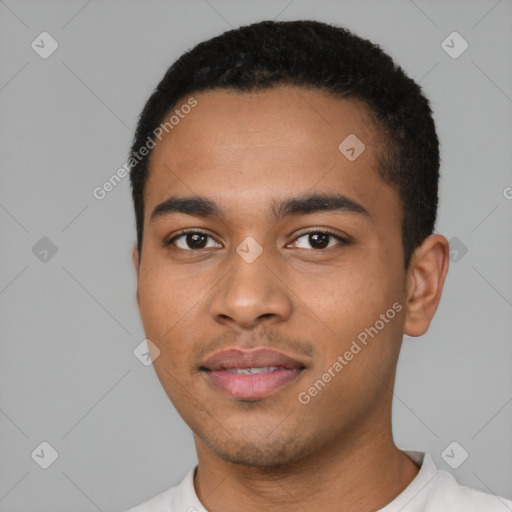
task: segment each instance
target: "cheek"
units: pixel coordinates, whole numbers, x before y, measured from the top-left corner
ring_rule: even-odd
[[[322,282],[320,286],[304,283],[299,287],[297,295],[303,298],[306,312],[311,311],[312,319],[321,321],[324,326],[329,327],[325,331],[328,338],[322,350],[327,357],[334,360],[339,355],[350,348],[352,342],[360,336],[364,341],[366,332],[367,338],[383,345],[394,345],[394,340],[399,337],[401,325],[401,314],[392,307],[401,300],[399,278],[393,279],[388,268],[385,272],[377,267],[361,269],[353,266],[350,271],[342,271],[330,274],[329,279]],[[374,352],[374,347],[368,346],[365,351],[368,355]],[[380,352],[384,358],[386,350]],[[381,314],[385,316],[384,320],[381,319]],[[395,308],[402,309],[399,304]],[[379,334],[374,334],[376,328]]]
[[[175,287],[165,286],[165,282],[161,280],[153,273],[146,273],[144,278],[139,278],[139,282],[140,312],[142,321],[146,330],[146,334],[159,332],[163,329],[168,328],[172,325],[175,316],[179,313],[175,308],[176,302],[174,295]]]
[[[189,272],[187,268],[174,267],[161,261],[157,258],[153,258],[152,261],[146,261],[146,266],[141,271],[138,284],[141,306],[144,316],[149,319],[170,323],[174,318],[179,317],[196,304],[204,293],[202,281],[200,277]]]
[[[330,273],[320,279],[317,275],[313,281],[308,279],[295,285],[295,289],[298,290],[297,294],[314,313],[336,332],[340,327],[345,328],[356,324],[367,316],[371,317],[373,311],[378,309],[379,304],[382,300],[379,290],[380,284],[368,278],[368,275],[357,271],[357,269],[353,268]]]
[[[154,338],[155,342],[167,342],[180,331],[180,326],[187,313],[191,313],[202,295],[198,287],[197,279],[185,279],[155,266],[140,274],[138,286],[140,301],[140,315],[146,334],[150,339]]]

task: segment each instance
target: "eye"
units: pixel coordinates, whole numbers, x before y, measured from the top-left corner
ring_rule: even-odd
[[[209,248],[210,247],[219,247],[221,244],[208,245],[208,239],[214,240],[211,236],[204,232],[195,230],[193,231],[187,231],[185,230],[168,240],[165,244],[167,246],[175,246],[180,249],[188,251],[192,250]]]
[[[305,239],[305,241],[301,242],[303,246],[299,245],[295,247],[303,249],[314,250],[320,249],[319,250],[330,248],[337,243],[330,243],[330,241],[335,242],[342,242],[342,246],[348,244],[348,241],[340,236],[332,232],[323,230],[317,230],[315,231],[310,231],[301,235],[294,240],[293,244],[298,244],[298,240]],[[310,244],[311,247],[304,246]]]
[[[346,245],[350,242],[339,235],[327,230],[316,230],[304,233],[299,236],[290,244],[300,249],[313,250],[322,250],[327,249],[341,242],[342,245]],[[181,250],[190,251],[205,249],[213,247],[223,247],[214,241],[213,237],[205,232],[196,230],[184,230],[164,243],[165,246],[174,246]],[[309,243],[310,247],[305,246]],[[300,242],[301,238],[305,240]],[[213,243],[209,242],[209,238]]]

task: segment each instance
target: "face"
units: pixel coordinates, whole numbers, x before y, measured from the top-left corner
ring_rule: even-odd
[[[134,249],[134,261],[138,279],[137,299],[145,333],[160,352],[153,350],[155,370],[166,393],[194,433],[196,442],[224,460],[250,465],[269,466],[296,461],[339,443],[354,443],[381,430],[388,417],[395,369],[407,315],[405,306],[411,291],[404,268],[401,233],[402,209],[397,193],[377,175],[379,145],[363,105],[302,88],[285,87],[258,93],[243,93],[217,90],[193,95],[198,104],[153,149],[145,197],[144,237],[141,258]],[[277,367],[275,376],[268,368],[258,375],[240,375],[227,370],[233,360],[221,354],[218,358],[225,365],[212,370],[211,355],[237,347],[246,355],[258,348],[272,349],[294,363]],[[366,147],[361,154],[343,146],[338,145],[353,133]],[[184,198],[206,199],[206,203],[177,201]],[[309,196],[323,196],[323,202]]]

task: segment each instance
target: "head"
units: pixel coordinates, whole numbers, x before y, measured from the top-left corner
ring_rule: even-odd
[[[224,33],[193,48],[172,65],[142,110],[132,147],[131,178],[137,230],[133,259],[138,281],[137,300],[146,335],[160,351],[153,364],[164,389],[194,433],[197,443],[220,457],[236,463],[263,466],[283,465],[307,457],[333,442],[348,442],[388,429],[395,371],[403,335],[418,336],[426,331],[437,308],[447,270],[447,239],[433,232],[438,202],[439,150],[431,109],[419,86],[377,46],[341,28],[314,21],[278,22],[266,21]],[[277,350],[297,361],[303,368],[291,382],[263,398],[245,399],[227,394],[213,386],[202,364],[215,352],[236,346],[245,349],[264,347]]]

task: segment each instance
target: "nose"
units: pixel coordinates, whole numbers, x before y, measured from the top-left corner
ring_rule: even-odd
[[[255,260],[251,262],[246,261],[235,251],[227,264],[231,268],[217,288],[210,303],[210,312],[215,321],[224,325],[237,326],[244,329],[254,329],[261,323],[286,321],[292,313],[293,305],[291,298],[291,292],[287,287],[284,281],[282,269],[278,268],[278,263],[272,263],[272,255],[265,251]]]

